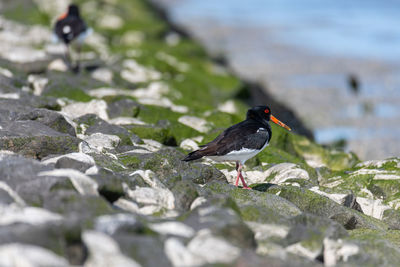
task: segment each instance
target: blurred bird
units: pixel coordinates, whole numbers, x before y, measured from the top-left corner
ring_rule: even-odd
[[[195,160],[205,156],[217,161],[236,161],[236,166],[237,176],[235,186],[238,186],[239,179],[240,179],[245,189],[250,189],[246,184],[241,172],[242,167],[247,160],[253,157],[264,149],[268,144],[272,135],[271,127],[269,124],[269,120],[290,131],[291,129],[272,115],[269,107],[265,106],[257,106],[247,110],[247,115],[245,120],[226,129],[212,141],[207,144],[201,146],[201,149],[189,153],[182,161],[188,161]]]
[[[56,37],[58,41],[62,41],[66,45],[66,49],[65,56],[67,62],[71,69],[75,71],[79,71],[79,57],[81,46],[86,38],[90,31],[83,19],[81,18],[78,6],[74,4],[70,4],[68,7],[68,11],[62,15],[58,18],[54,27],[54,32]],[[76,63],[74,67],[72,67],[72,62],[70,54],[70,46],[73,41],[76,41],[77,45],[78,58]]]
[[[348,77],[348,82],[349,88],[356,96],[359,93],[360,89],[360,83],[358,77],[354,74],[349,74]]]

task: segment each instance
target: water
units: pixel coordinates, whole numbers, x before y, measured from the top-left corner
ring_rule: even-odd
[[[233,26],[265,26],[279,28],[280,33],[275,36],[285,43],[301,45],[311,49],[316,49],[334,55],[344,55],[398,61],[400,57],[400,1],[360,0],[349,1],[345,0],[330,1],[310,0],[221,0],[187,0],[181,1],[173,8],[173,15],[179,20],[184,20],[189,17],[193,19],[208,18]]]
[[[330,1],[302,0],[158,0],[165,3],[174,20],[188,29],[213,52],[225,54],[234,70],[243,77],[261,82],[276,99],[284,103],[295,111],[315,133],[316,140],[321,143],[329,143],[341,139],[348,140],[348,149],[354,151],[363,159],[374,159],[400,155],[400,1],[358,0],[348,1],[344,0]],[[350,74],[355,75],[360,82],[360,91],[357,95],[349,89],[348,78]]]

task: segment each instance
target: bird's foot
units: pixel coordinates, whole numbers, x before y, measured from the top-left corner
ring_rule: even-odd
[[[243,186],[242,189],[252,190],[253,189],[247,186]]]

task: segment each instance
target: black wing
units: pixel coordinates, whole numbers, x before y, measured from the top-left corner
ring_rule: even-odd
[[[64,43],[68,44],[81,34],[87,30],[87,28],[86,24],[81,18],[73,16],[68,16],[63,19],[59,20],[58,20],[55,26],[55,32],[58,38],[59,38],[64,41]]]

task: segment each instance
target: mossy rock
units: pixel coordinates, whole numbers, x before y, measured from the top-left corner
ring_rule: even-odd
[[[328,198],[320,195],[309,190],[302,188],[290,186],[277,186],[268,188],[267,192],[275,193],[291,202],[304,212],[308,212],[316,215],[321,216],[335,220],[335,219],[344,226],[351,227],[350,229],[359,228],[364,228],[386,230],[387,226],[382,222],[374,218],[365,215],[357,211],[340,205]],[[347,219],[344,222],[343,219]]]
[[[283,223],[287,222],[289,218],[301,214],[301,211],[294,205],[283,198],[278,196],[253,190],[246,190],[229,185],[215,182],[206,185],[203,189],[212,194],[220,194],[233,199],[239,207],[241,216],[246,221],[251,221],[265,223]]]

